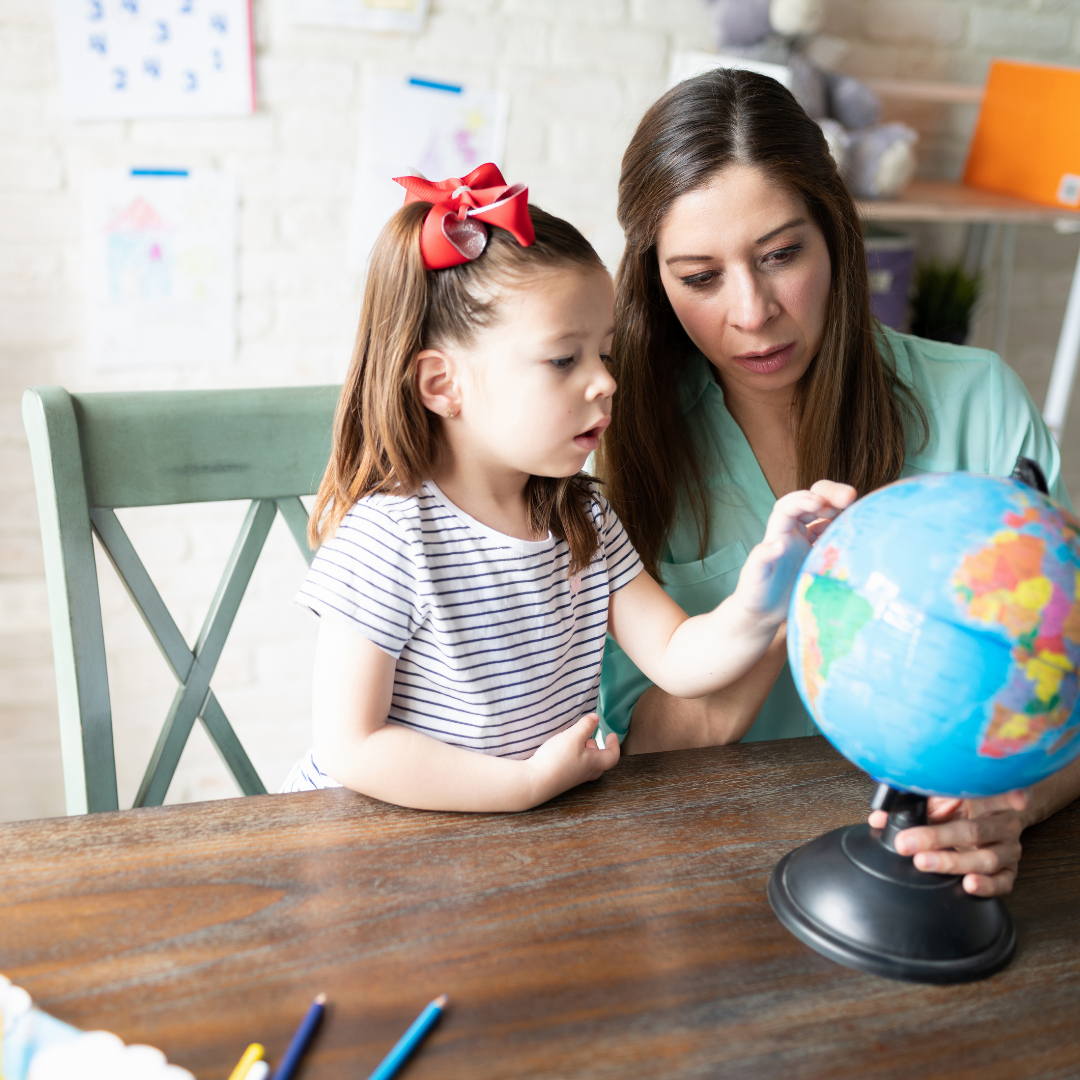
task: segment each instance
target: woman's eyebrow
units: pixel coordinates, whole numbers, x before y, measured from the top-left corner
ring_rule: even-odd
[[[759,238],[754,242],[757,244],[762,244],[767,242],[785,230],[806,224],[806,219],[802,217],[791,220]]]

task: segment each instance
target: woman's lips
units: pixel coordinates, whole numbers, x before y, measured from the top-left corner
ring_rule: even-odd
[[[574,437],[575,444],[580,448],[591,452],[597,449],[602,434],[610,424],[610,417],[606,417],[593,427],[582,433]]]
[[[787,365],[793,354],[796,344],[792,342],[765,353],[751,353],[734,356],[733,360],[748,371],[759,374],[769,374],[779,371]]]

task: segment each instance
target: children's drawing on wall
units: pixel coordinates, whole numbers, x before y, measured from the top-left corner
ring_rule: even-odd
[[[251,114],[255,109],[250,0],[53,0],[62,99],[68,116],[83,119]]]
[[[436,179],[464,176],[478,165],[489,161],[501,166],[508,108],[508,95],[499,91],[477,90],[417,77],[406,79],[373,76],[366,85],[354,195],[349,257],[351,269],[362,270],[380,229],[403,203],[402,190],[391,177],[414,174]]]
[[[94,170],[85,174],[84,217],[88,362],[92,368],[204,366],[231,362],[234,349],[236,187],[230,175],[211,172],[189,174],[183,170]]]

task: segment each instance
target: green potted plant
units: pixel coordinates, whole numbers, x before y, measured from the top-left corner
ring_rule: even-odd
[[[939,264],[935,259],[916,268],[911,306],[911,332],[917,336],[959,344],[963,344],[968,334],[972,313],[981,289],[980,275],[969,275],[960,264]]]

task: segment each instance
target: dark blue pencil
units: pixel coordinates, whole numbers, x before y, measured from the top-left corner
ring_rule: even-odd
[[[326,994],[322,993],[316,997],[292,1039],[278,1067],[271,1080],[291,1080],[302,1057],[307,1048],[324,1013]]]
[[[368,1080],[390,1080],[423,1039],[439,1018],[447,1002],[447,995],[442,994],[427,1005],[418,1017],[399,1040],[384,1059],[370,1075]]]

